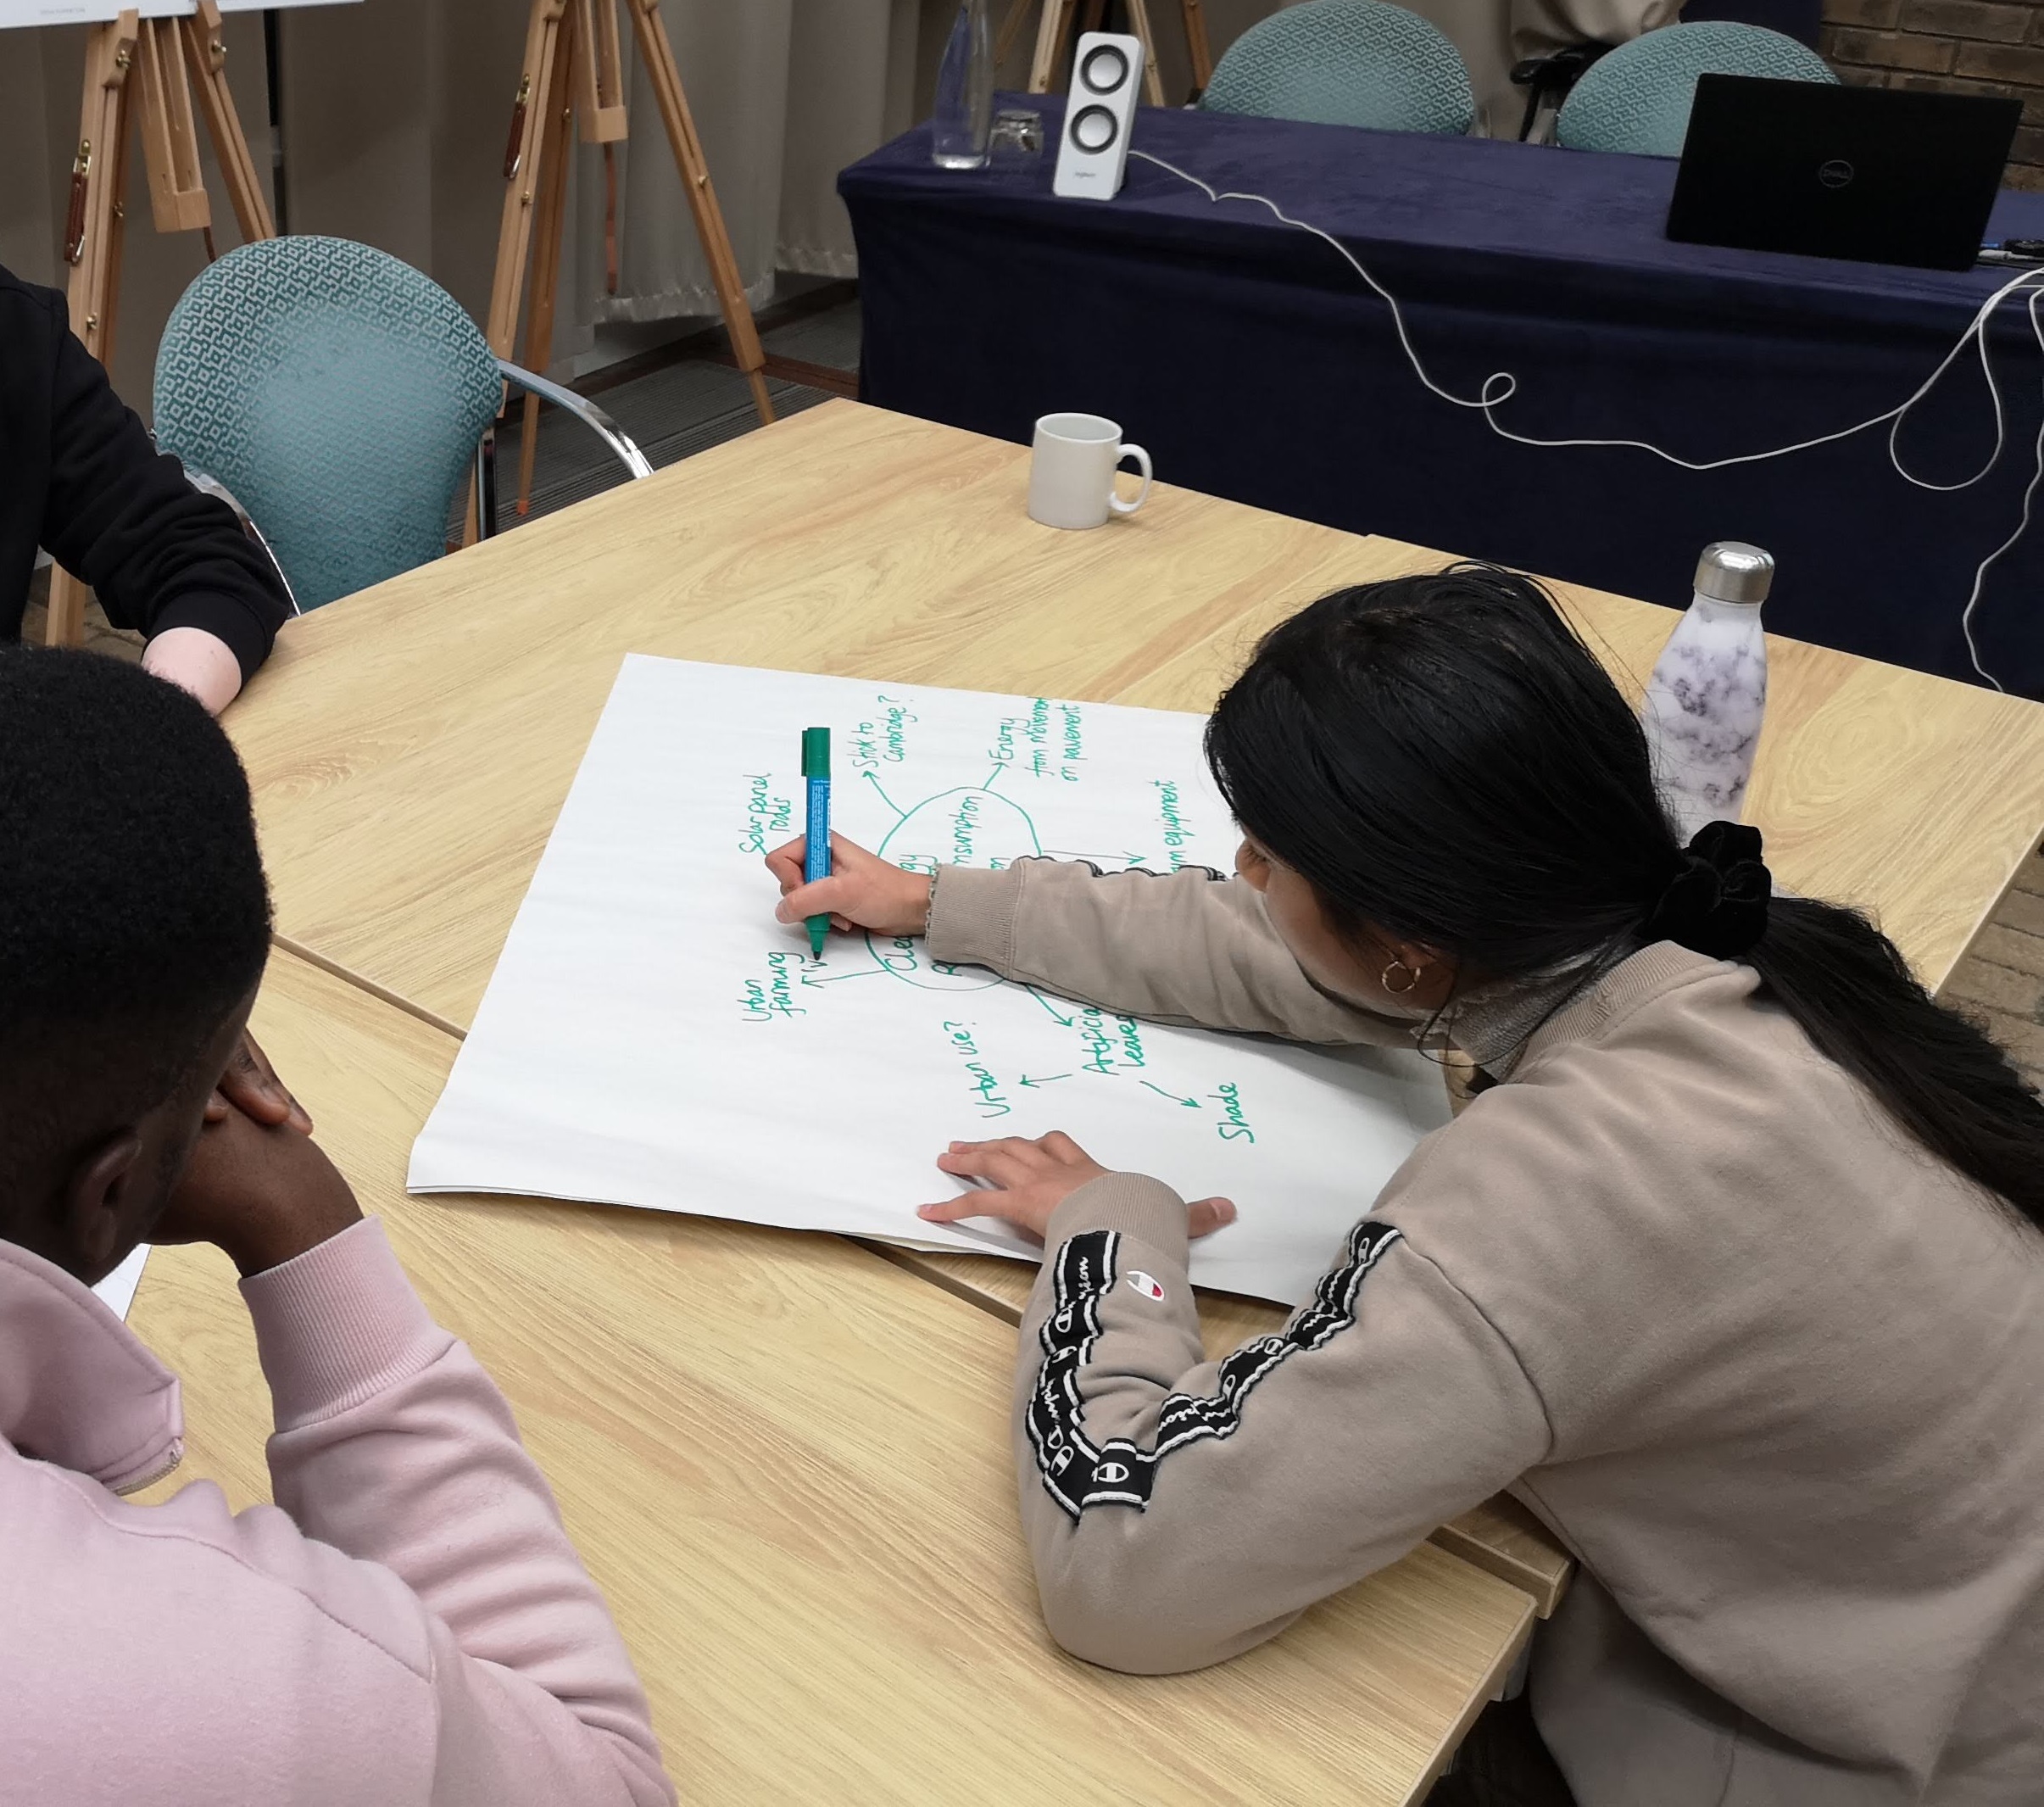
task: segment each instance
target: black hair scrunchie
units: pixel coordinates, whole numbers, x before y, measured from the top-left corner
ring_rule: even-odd
[[[1712,958],[1733,959],[1750,951],[1765,934],[1772,888],[1771,874],[1762,861],[1763,838],[1757,828],[1715,820],[1698,831],[1682,856],[1682,866],[1648,916],[1642,932],[1646,943],[1668,940]]]

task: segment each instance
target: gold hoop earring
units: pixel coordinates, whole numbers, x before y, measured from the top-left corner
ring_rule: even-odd
[[[1409,992],[1417,985],[1423,975],[1423,969],[1410,967],[1400,958],[1395,956],[1387,965],[1380,976],[1380,988],[1390,995],[1401,996]],[[1391,975],[1395,970],[1403,972],[1406,976],[1406,983],[1395,985],[1391,982]]]

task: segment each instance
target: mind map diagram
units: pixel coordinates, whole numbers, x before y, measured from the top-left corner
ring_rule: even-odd
[[[1226,1054],[1228,1044],[1199,1041],[976,968],[933,961],[922,938],[834,934],[821,961],[792,940],[766,948],[734,1000],[743,1022],[798,1033],[804,1019],[888,990],[878,980],[929,996],[931,1030],[950,1047],[960,1083],[989,1136],[1011,1133],[1000,1124],[1033,1101],[1055,1111],[1054,1088],[1112,1085],[1225,1141],[1254,1144],[1257,1135],[1247,1086],[1205,1057],[1206,1079],[1187,1077],[1188,1055]],[[1150,846],[1077,847],[1048,845],[1039,824],[1065,787],[1083,783],[1090,731],[1085,706],[1041,697],[994,724],[984,778],[916,794],[908,769],[918,720],[912,696],[877,692],[872,714],[836,738],[852,771],[838,786],[840,833],[847,816],[877,817],[883,827],[872,850],[905,870],[932,874],[943,864],[1001,869],[1016,859],[1039,856],[1087,862],[1102,871],[1173,871],[1211,862],[1188,856],[1190,843],[1226,845],[1229,823],[1211,820],[1217,806],[1171,777],[1149,779],[1147,800],[1130,796],[1130,823],[1149,816],[1140,836]],[[769,773],[749,773],[742,852],[761,856],[799,829],[790,784]],[[1028,997],[1041,1019],[982,1007],[994,993]]]

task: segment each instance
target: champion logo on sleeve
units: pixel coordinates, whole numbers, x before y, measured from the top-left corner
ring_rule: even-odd
[[[1024,1418],[1045,1491],[1075,1523],[1088,1509],[1111,1503],[1145,1509],[1159,1464],[1180,1447],[1207,1439],[1228,1439],[1239,1428],[1245,1403],[1257,1386],[1292,1356],[1316,1351],[1356,1322],[1356,1299],[1364,1279],[1401,1233],[1384,1221],[1369,1217],[1352,1229],[1339,1263],[1319,1280],[1311,1298],[1296,1310],[1283,1331],[1246,1342],[1219,1363],[1213,1394],[1170,1394],[1160,1406],[1150,1448],[1121,1437],[1096,1447],[1085,1434],[1080,1380],[1102,1331],[1100,1310],[1117,1281],[1118,1231],[1089,1231],[1071,1237],[1050,1260],[1055,1287],[1053,1307],[1038,1336],[1044,1356]],[[1132,1270],[1118,1277],[1147,1298],[1161,1301],[1166,1289],[1145,1271]]]

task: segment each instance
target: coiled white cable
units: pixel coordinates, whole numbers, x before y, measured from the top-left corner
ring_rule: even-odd
[[[1581,437],[1546,438],[1515,432],[1498,421],[1495,411],[1518,393],[1518,379],[1508,371],[1491,373],[1474,396],[1456,394],[1431,376],[1412,342],[1401,303],[1339,239],[1317,226],[1292,216],[1267,196],[1237,191],[1218,191],[1200,178],[1152,153],[1132,148],[1129,153],[1199,189],[1214,204],[1237,200],[1262,206],[1282,224],[1318,237],[1334,249],[1389,310],[1400,346],[1420,383],[1435,397],[1456,407],[1481,412],[1490,429],[1505,440],[1537,449],[1621,449],[1643,451],[1686,471],[1703,472],[1782,457],[1845,440],[1885,424],[1890,460],[1898,474],[1915,487],[1942,494],[1963,490],[1984,480],[1999,462],[2006,441],[2006,413],[1988,343],[1987,326],[2003,303],[2019,291],[2028,294],[2027,313],[2041,351],[2044,351],[2044,325],[2038,315],[2039,297],[2044,297],[2044,265],[2024,270],[1997,288],[1981,304],[1964,332],[1919,387],[1898,406],[1857,424],[1774,449],[1707,460],[1690,460],[1641,439]],[[1993,452],[1978,471],[1956,482],[1943,483],[1915,475],[1902,460],[1898,437],[1908,413],[1929,396],[1970,344],[1974,345],[1992,402],[1996,430]],[[1981,664],[1972,628],[1989,568],[2019,542],[2028,527],[2036,493],[2044,482],[2044,427],[2039,428],[2036,471],[2025,493],[2022,519],[2014,532],[1980,564],[1960,620],[1972,666],[1982,679],[2000,692],[2005,687]]]

